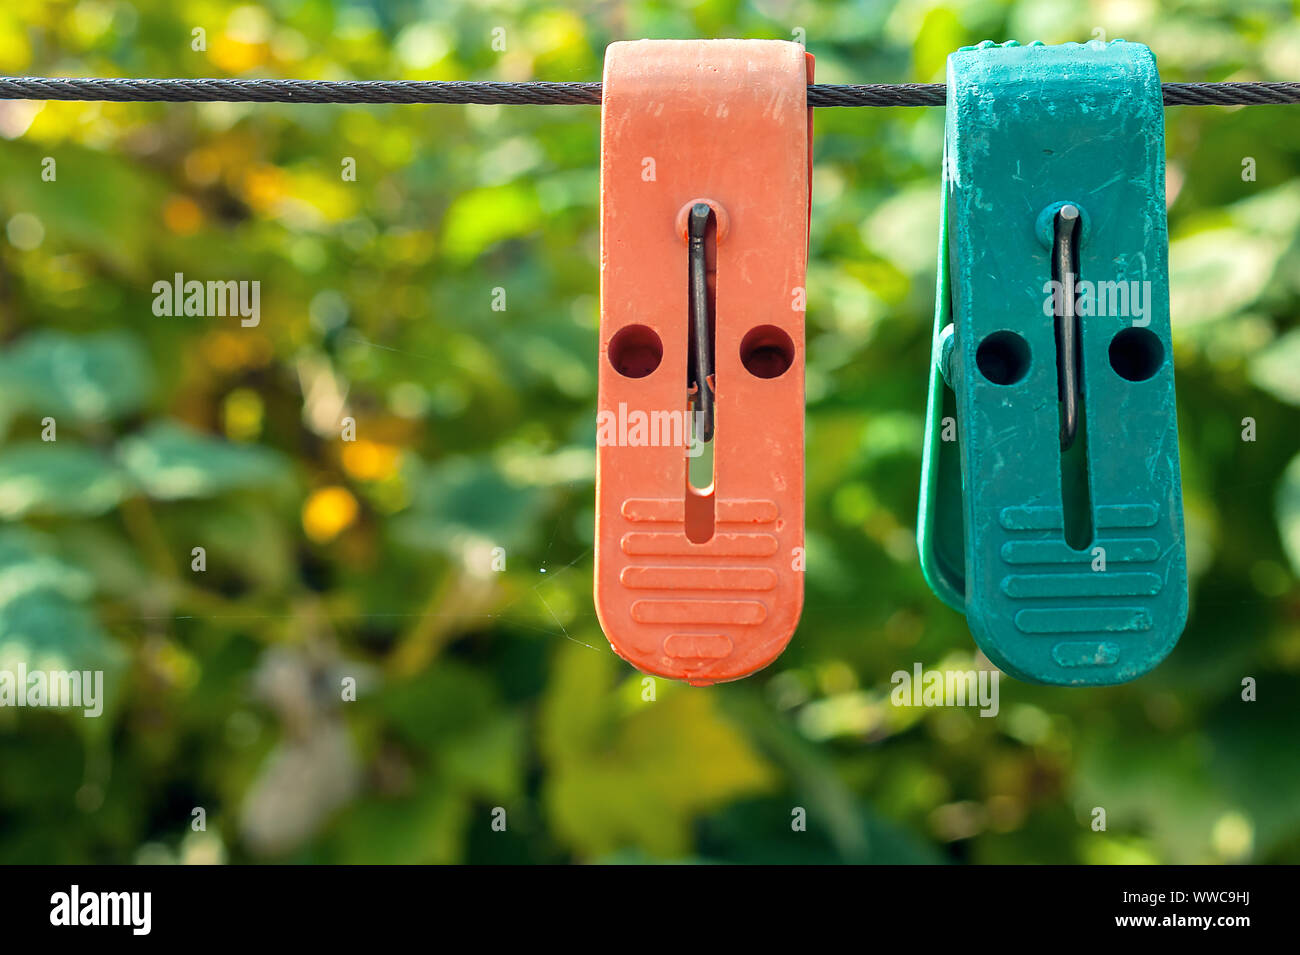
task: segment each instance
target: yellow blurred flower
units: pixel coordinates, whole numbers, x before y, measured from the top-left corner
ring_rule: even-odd
[[[246,368],[265,366],[271,359],[273,350],[268,338],[252,329],[241,329],[237,332],[226,330],[216,331],[204,336],[200,347],[204,360],[212,369],[231,374]]]
[[[329,486],[314,491],[305,502],[302,512],[302,522],[305,533],[315,542],[324,543],[334,538],[356,520],[359,510],[357,500],[346,488],[339,486]]]
[[[0,71],[7,73],[24,73],[29,69],[31,60],[31,48],[28,36],[28,30],[24,29],[21,18],[7,11],[0,15]]]
[[[266,62],[269,51],[267,44],[258,42],[245,42],[223,33],[214,39],[209,55],[210,60],[224,72],[235,74],[252,70]]]
[[[240,190],[246,202],[254,209],[264,211],[271,207],[283,197],[286,191],[284,173],[278,168],[269,164],[254,164],[244,174],[240,182]]]
[[[261,433],[263,425],[264,409],[263,401],[258,393],[248,388],[238,388],[228,394],[223,403],[223,422],[226,435],[231,439],[237,441],[246,441],[254,439]]]
[[[221,157],[215,149],[208,147],[202,147],[189,152],[184,161],[184,168],[187,178],[193,183],[200,186],[209,186],[216,182],[221,174],[222,168]]]
[[[366,481],[379,481],[390,477],[395,471],[400,451],[398,447],[365,440],[360,440],[353,442],[344,442],[341,454],[343,467],[352,477]]]
[[[169,230],[178,235],[191,235],[198,231],[203,222],[203,213],[199,206],[190,198],[183,196],[170,196],[164,205],[163,214],[164,223]]]

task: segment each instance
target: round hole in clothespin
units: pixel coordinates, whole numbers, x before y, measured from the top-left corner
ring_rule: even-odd
[[[729,230],[729,217],[724,207],[715,200],[701,197],[692,199],[683,205],[677,214],[675,221],[675,228],[678,236],[685,244],[688,240],[688,221],[692,207],[699,203],[707,204],[713,211],[716,228],[716,242],[721,243]]]
[[[1030,368],[1030,352],[1028,344],[1022,336],[1009,330],[1001,330],[988,335],[979,343],[976,353],[976,364],[984,378],[996,385],[1007,386],[1016,384],[1024,378]]]
[[[619,374],[627,378],[637,379],[647,377],[659,367],[663,356],[663,347],[661,337],[649,326],[638,324],[623,326],[612,338],[608,346],[607,353],[609,362]]]
[[[1164,349],[1159,336],[1144,327],[1129,327],[1119,332],[1111,341],[1108,351],[1111,366],[1120,377],[1132,382],[1146,381],[1154,376],[1164,364]]]
[[[772,379],[780,377],[790,368],[794,361],[795,347],[791,337],[782,329],[773,325],[763,325],[751,329],[742,339],[740,350],[742,364],[749,373],[760,379]]]

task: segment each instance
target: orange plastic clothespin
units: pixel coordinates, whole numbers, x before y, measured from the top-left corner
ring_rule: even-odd
[[[740,678],[771,663],[788,643],[799,619],[803,596],[804,309],[809,217],[811,117],[805,88],[812,79],[812,60],[797,43],[757,40],[614,42],[606,52],[602,112],[601,305],[594,605],[613,650],[644,671],[701,685]]]

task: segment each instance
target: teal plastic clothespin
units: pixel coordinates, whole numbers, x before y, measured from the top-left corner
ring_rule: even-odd
[[[1022,46],[987,42],[950,55],[938,289],[918,533],[924,575],[936,595],[965,614],[977,644],[998,667],[1022,680],[1059,685],[1107,685],[1147,673],[1172,650],[1186,622],[1188,595],[1169,315],[1162,92],[1153,54],[1145,45],[1124,42]]]

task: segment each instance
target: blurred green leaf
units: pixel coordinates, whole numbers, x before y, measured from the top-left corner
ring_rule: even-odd
[[[523,544],[535,532],[535,523],[543,504],[543,494],[536,488],[513,483],[488,459],[448,459],[437,467],[413,476],[412,508],[398,518],[395,526],[400,539],[410,546],[428,549],[440,549],[452,553],[468,539],[482,540],[511,550]]]
[[[619,664],[610,652],[572,645],[560,650],[543,705],[541,747],[550,767],[544,802],[557,836],[582,855],[599,856],[632,844],[665,859],[685,855],[690,849],[690,825],[695,816],[738,797],[765,790],[774,783],[774,773],[742,734],[716,712],[710,692],[658,682],[658,700],[626,704],[609,687]]]
[[[1300,791],[1300,760],[1295,758],[1295,735],[1289,725],[1295,714],[1294,703],[1300,693],[1300,681],[1285,676],[1265,679],[1256,686],[1256,700],[1248,702],[1237,697],[1230,698],[1215,714],[1210,735],[1215,747],[1216,774],[1233,801],[1236,815],[1245,823],[1234,825],[1221,819],[1212,832],[1224,849],[1238,849],[1233,861],[1249,857],[1253,850],[1265,859],[1300,833],[1300,801],[1277,796]]]
[[[1294,573],[1300,576],[1300,453],[1291,460],[1284,473],[1278,489],[1276,501],[1278,530],[1284,550],[1290,561]]]
[[[142,408],[150,395],[152,372],[147,355],[133,336],[115,332],[78,336],[49,331],[38,331],[25,337],[0,357],[0,386],[5,404],[12,410],[21,410],[40,417],[68,418],[82,422],[98,422],[122,416]]]
[[[72,600],[85,600],[93,590],[93,580],[87,572],[52,555],[46,542],[25,528],[17,527],[0,528],[0,606],[16,597],[37,589],[49,590]]]
[[[537,230],[541,222],[541,212],[535,191],[529,187],[512,184],[468,191],[457,197],[448,210],[443,223],[443,243],[448,257],[455,261],[467,262],[475,258],[491,245],[504,239],[521,237]]]
[[[29,442],[7,446],[0,456],[0,517],[15,518],[30,514],[49,515],[95,515],[104,513],[119,503],[127,491],[127,485],[122,476],[105,456],[94,450],[64,442]]]
[[[1253,356],[1250,361],[1249,374],[1253,383],[1279,400],[1294,405],[1300,405],[1300,329],[1293,329],[1278,338]]]
[[[288,473],[285,461],[276,453],[261,447],[236,444],[197,433],[170,422],[159,422],[150,426],[146,431],[123,440],[118,449],[118,457],[123,467],[149,496],[163,500],[173,500],[208,497],[230,490],[263,487],[282,481]]]
[[[474,727],[469,732],[448,740],[442,751],[441,767],[454,784],[480,797],[504,802],[518,795],[521,789],[527,740],[524,720],[516,714],[508,713]]]
[[[125,656],[86,609],[60,597],[56,591],[42,589],[16,596],[0,605],[0,669],[14,671],[21,660],[31,670],[115,670]]]
[[[14,673],[23,665],[30,671],[104,671],[104,686],[115,688],[126,654],[113,642],[82,603],[90,595],[93,585],[89,574],[52,556],[45,541],[21,529],[7,528],[0,531],[0,670]]]

